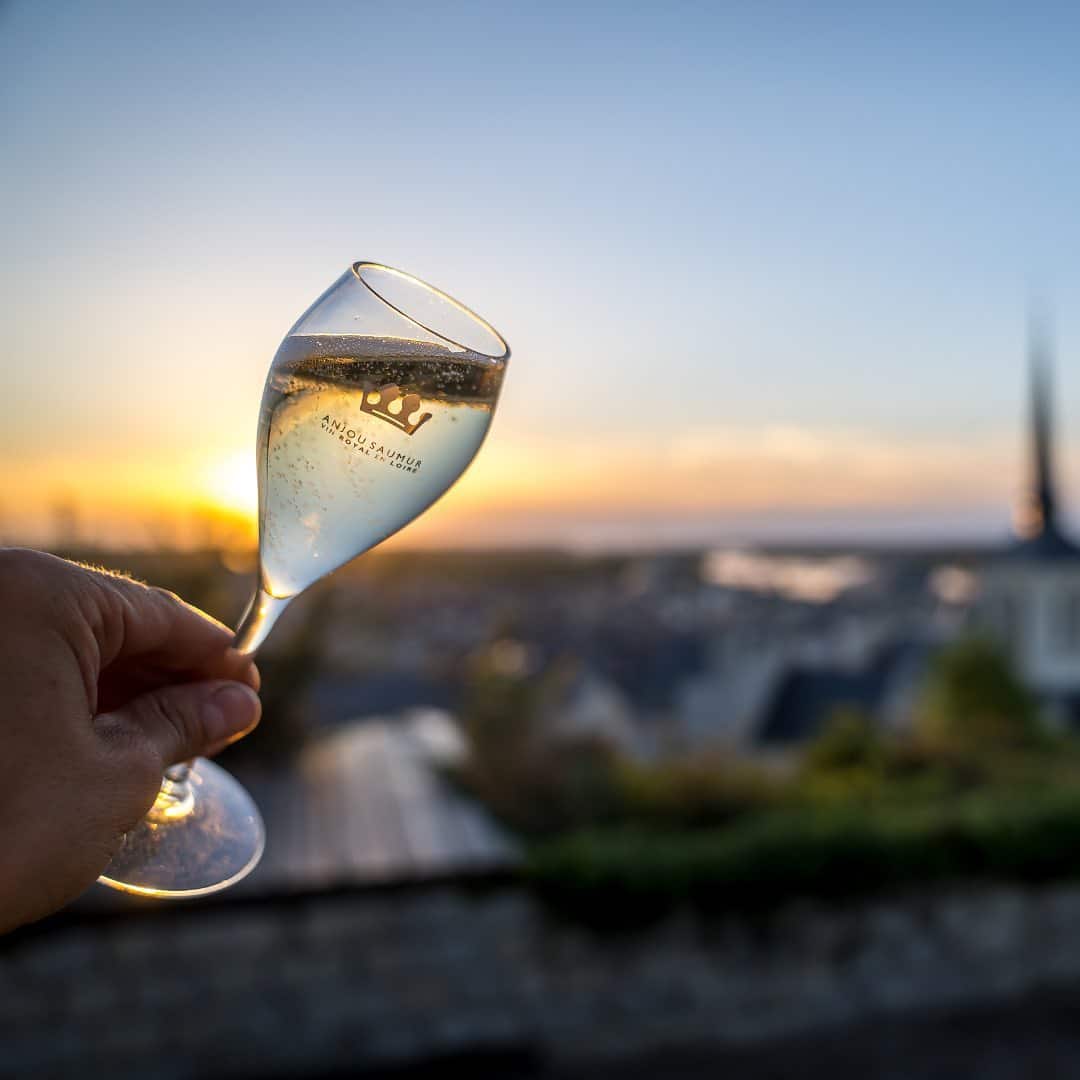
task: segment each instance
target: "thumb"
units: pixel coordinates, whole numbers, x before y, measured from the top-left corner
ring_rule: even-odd
[[[261,703],[253,690],[245,684],[221,680],[164,686],[135,698],[114,713],[112,718],[139,729],[160,755],[163,764],[168,765],[195,757],[211,755],[253,729],[261,717]]]

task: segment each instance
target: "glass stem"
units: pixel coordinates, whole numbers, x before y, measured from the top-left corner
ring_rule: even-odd
[[[259,587],[241,620],[234,639],[234,647],[243,655],[252,655],[266,638],[291,598],[275,598]],[[160,823],[186,816],[194,806],[194,793],[189,780],[193,760],[172,765],[166,770],[158,797],[147,817],[153,822]]]
[[[260,584],[241,620],[232,645],[240,653],[247,656],[253,655],[266,638],[291,599],[272,597]]]
[[[166,769],[158,795],[147,815],[147,820],[155,825],[166,824],[187,816],[191,813],[194,807],[194,793],[189,777],[193,762],[189,761],[173,765]]]

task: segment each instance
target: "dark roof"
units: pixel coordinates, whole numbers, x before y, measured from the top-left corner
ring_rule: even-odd
[[[928,638],[899,638],[887,642],[879,648],[871,663],[871,668],[882,680],[882,689],[887,688],[887,684],[895,677],[913,668],[923,667],[941,648],[940,643]]]
[[[803,742],[817,735],[838,708],[848,707],[871,713],[877,705],[885,684],[884,672],[873,667],[855,672],[832,668],[810,669],[795,667],[782,677],[765,712],[758,734],[759,741],[766,744]]]
[[[780,679],[766,708],[758,732],[758,740],[766,745],[802,742],[815,737],[839,708],[853,708],[871,716],[880,708],[897,678],[905,680],[924,667],[939,646],[928,640],[898,638],[883,644],[863,667],[858,669],[793,667]]]

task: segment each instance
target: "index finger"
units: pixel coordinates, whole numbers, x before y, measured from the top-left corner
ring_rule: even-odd
[[[188,676],[193,679],[224,679],[244,681],[258,689],[258,676],[251,657],[239,654],[232,646],[234,635],[227,627],[173,593],[124,578],[105,577],[106,592],[111,594],[111,602],[106,603],[98,636],[102,669],[112,664],[128,662]]]

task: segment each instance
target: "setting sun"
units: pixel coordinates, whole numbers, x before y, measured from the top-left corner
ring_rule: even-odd
[[[204,485],[207,497],[215,508],[228,513],[253,519],[257,516],[258,502],[257,479],[252,453],[248,451],[237,451],[208,464],[206,471]]]

